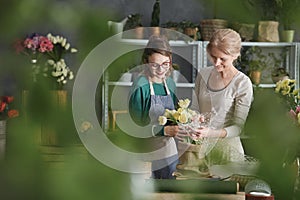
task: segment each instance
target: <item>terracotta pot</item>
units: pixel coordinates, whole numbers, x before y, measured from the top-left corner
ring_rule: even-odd
[[[251,71],[249,75],[250,78],[253,84],[254,83],[255,85],[259,85],[261,80],[261,71]]]
[[[197,36],[198,28],[197,27],[195,28],[185,28],[184,30],[184,34],[188,35],[190,37],[194,39],[192,40],[197,40],[198,39]]]

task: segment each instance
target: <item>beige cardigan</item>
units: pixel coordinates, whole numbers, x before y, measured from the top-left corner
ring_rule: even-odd
[[[212,118],[210,124],[213,128],[218,129],[224,128],[228,134],[225,139],[229,146],[228,148],[232,148],[242,154],[244,154],[243,148],[239,136],[242,130],[244,124],[248,115],[249,110],[253,99],[253,89],[252,84],[248,76],[241,72],[238,72],[228,86],[220,90],[216,91],[209,89],[208,85],[207,85],[210,74],[214,67],[207,67],[200,69],[195,82],[195,91],[192,103],[192,109],[197,109],[200,113],[211,112],[215,113]]]

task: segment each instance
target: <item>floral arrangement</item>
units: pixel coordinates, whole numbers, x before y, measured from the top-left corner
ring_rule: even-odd
[[[209,117],[208,113],[204,114],[200,114],[196,111],[193,110],[189,108],[190,100],[188,99],[184,99],[186,100],[179,100],[178,105],[178,109],[176,110],[172,110],[166,109],[164,114],[163,116],[159,116],[158,120],[160,125],[164,125],[168,124],[175,125],[179,125],[180,129],[182,129],[184,133],[185,131],[186,136],[183,138],[184,142],[192,144],[202,144],[203,139],[199,138],[194,132],[195,129],[200,127],[202,126],[206,126],[210,118]]]
[[[67,84],[67,80],[71,80],[75,77],[72,71],[68,66],[65,61],[63,57],[66,53],[76,53],[78,49],[71,47],[70,43],[64,37],[57,35],[55,36],[49,33],[45,36],[40,35],[35,33],[29,37],[25,38],[25,40],[19,41],[16,46],[17,53],[23,53],[26,55],[30,56],[31,61],[33,65],[32,64],[33,76],[33,80],[37,82],[37,75],[41,74],[45,77],[54,77],[59,85]]]
[[[20,114],[19,113],[18,111],[14,109],[10,109],[9,106],[9,105],[14,99],[14,97],[12,96],[2,96],[0,100],[0,120],[6,120],[10,118],[16,117]]]
[[[188,99],[184,99],[186,100],[179,100],[178,104],[179,108],[176,110],[172,110],[166,109],[164,114],[163,116],[159,116],[159,123],[160,125],[164,125],[168,123],[169,121],[169,124],[173,124],[175,125],[181,123],[179,124],[184,124],[191,123],[198,113],[197,112],[190,109],[188,107],[190,103],[190,100]]]
[[[289,110],[289,112],[292,117],[299,126],[300,124],[300,96],[299,89],[296,89],[296,81],[292,79],[286,79],[284,80],[278,81],[276,84],[275,92],[280,95]]]

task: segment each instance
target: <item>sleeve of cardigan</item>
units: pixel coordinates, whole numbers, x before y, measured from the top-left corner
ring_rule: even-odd
[[[146,125],[150,122],[148,116],[148,112],[146,106],[146,94],[142,86],[137,82],[135,82],[130,92],[129,101],[129,112],[134,122],[141,126],[145,126]]]
[[[250,108],[253,98],[253,89],[251,81],[248,79],[244,79],[246,80],[242,81],[238,88],[237,94],[235,102],[235,109],[233,119],[233,124],[234,125],[223,128],[225,129],[227,133],[227,137],[232,137],[239,136],[242,130],[247,118]]]
[[[191,104],[190,108],[193,110],[199,111],[200,112],[199,106],[199,102],[198,98],[199,94],[200,82],[201,76],[199,72],[196,77],[194,91],[192,93],[192,97]]]

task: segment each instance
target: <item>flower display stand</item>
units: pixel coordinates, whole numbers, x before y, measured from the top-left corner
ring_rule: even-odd
[[[51,105],[47,105],[47,106],[51,106],[51,110],[52,114],[51,117],[47,116],[44,116],[44,118],[40,120],[39,124],[36,128],[35,139],[37,144],[46,145],[52,145],[57,146],[59,141],[58,142],[57,128],[58,124],[56,122],[57,119],[53,119],[54,117],[57,118],[61,117],[61,114],[65,111],[67,103],[67,91],[65,90],[52,90],[47,92],[48,98],[49,96],[49,101]],[[30,99],[31,101],[30,95],[35,95],[33,94],[29,94],[32,92],[28,90],[24,90],[22,94],[22,103],[25,109],[28,109],[30,104]],[[25,118],[29,119],[29,115],[25,112]]]
[[[56,119],[51,119],[50,121],[46,120],[42,121],[41,130],[41,145],[52,145],[56,146],[59,145],[58,136],[58,132],[57,128],[58,124],[52,121]],[[60,117],[62,112],[65,111],[67,103],[67,91],[65,90],[51,90],[49,95],[51,103],[54,109],[53,111],[56,116],[57,114],[57,117]]]

